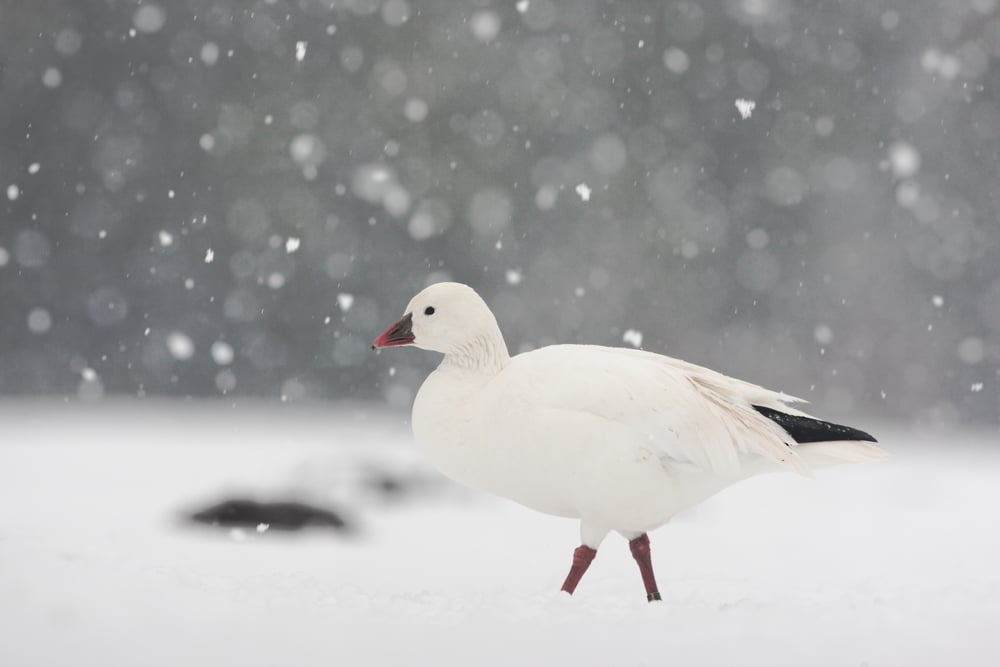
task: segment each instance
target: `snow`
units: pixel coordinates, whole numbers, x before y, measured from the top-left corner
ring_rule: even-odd
[[[0,664],[75,665],[277,664],[544,665],[561,664],[992,665],[1000,658],[1000,571],[1000,534],[988,528],[1000,497],[996,433],[931,435],[886,427],[874,428],[894,457],[884,464],[835,469],[809,480],[789,475],[752,479],[717,496],[650,536],[664,603],[649,605],[624,541],[609,537],[573,599],[557,592],[578,540],[575,522],[546,516],[440,482],[391,502],[364,491],[358,480],[374,467],[436,480],[419,460],[401,417],[358,408],[251,403],[3,403],[4,442],[0,454],[0,598]],[[241,531],[240,536],[179,524],[178,515],[229,492],[266,496],[293,490],[305,499],[338,507],[360,527],[358,536]]]
[[[759,228],[749,231],[746,237],[747,244],[751,249],[760,250],[766,248],[770,242],[770,238],[766,230]]]
[[[349,293],[338,293],[336,298],[337,298],[338,305],[342,311],[346,312],[350,310],[353,305],[355,300],[353,295]]]
[[[607,176],[612,176],[620,172],[625,168],[628,158],[627,149],[623,140],[617,134],[609,133],[596,139],[591,147],[589,157],[591,165],[597,172]]]
[[[942,53],[935,49],[930,49],[925,51],[921,58],[921,65],[927,73],[939,75],[948,80],[954,79],[961,71],[962,64],[957,57],[951,54]]]
[[[623,334],[622,341],[636,348],[641,348],[643,339],[643,335],[642,332],[635,329],[627,329]]]
[[[71,27],[67,27],[59,31],[54,41],[54,46],[57,53],[64,56],[71,56],[76,54],[80,49],[83,43],[83,37],[78,31]]]
[[[47,67],[42,76],[42,82],[45,87],[50,88],[56,88],[60,86],[62,82],[62,75],[59,69],[55,67]]]
[[[386,466],[419,466],[400,418],[328,409],[158,405],[36,406],[7,404],[2,408],[6,434],[0,480],[6,511],[0,515],[0,572],[17,572],[17,578],[0,578],[0,618],[11,640],[0,644],[3,664],[246,664],[444,664],[551,664],[556,661],[705,664],[754,663],[765,664],[991,664],[1000,654],[1000,642],[992,628],[1000,617],[1000,581],[995,566],[1000,541],[994,531],[982,530],[1000,494],[995,485],[997,455],[968,434],[960,447],[950,438],[947,458],[928,437],[914,443],[912,434],[897,432],[885,441],[896,457],[886,464],[829,471],[814,481],[779,475],[750,481],[725,493],[651,536],[665,603],[648,606],[625,546],[609,539],[573,599],[556,592],[577,541],[574,522],[543,516],[504,502],[457,490],[388,504],[363,499],[346,508],[363,525],[360,538],[243,532],[240,539],[177,525],[176,514],[227,489],[265,492],[299,488],[306,497],[329,498],[339,481],[374,461]]]
[[[397,27],[403,24],[409,19],[411,12],[409,4],[404,0],[387,0],[382,6],[381,13],[382,17],[386,24],[392,27]]]
[[[511,223],[513,216],[513,206],[510,198],[505,191],[497,187],[486,187],[476,192],[469,202],[467,212],[468,221],[474,231],[482,237],[494,237],[504,231]]]
[[[971,365],[979,364],[984,361],[986,354],[986,345],[982,338],[971,336],[963,339],[959,344],[957,348],[957,354],[960,360],[966,364]]]
[[[834,335],[833,331],[827,324],[818,324],[814,330],[814,338],[816,342],[822,345],[828,345],[833,341]]]
[[[687,54],[682,50],[675,47],[671,47],[664,52],[663,57],[664,66],[673,73],[678,75],[682,74],[688,70],[690,66],[690,60]]]
[[[30,331],[37,334],[42,334],[48,332],[52,325],[52,317],[48,310],[39,307],[35,307],[29,313],[27,319],[27,325]]]
[[[317,167],[325,161],[326,157],[326,147],[323,141],[316,134],[307,133],[295,136],[288,147],[292,158],[297,164],[304,168],[309,167]]]
[[[162,29],[166,22],[166,12],[158,5],[150,3],[141,5],[135,12],[133,16],[133,26],[139,31],[148,34],[155,33]]]
[[[426,119],[429,109],[427,102],[420,98],[411,98],[404,104],[404,115],[410,122],[417,123],[421,122]]]
[[[558,197],[558,192],[555,187],[547,185],[540,188],[537,192],[535,198],[535,205],[541,210],[551,210],[556,204]]]
[[[495,11],[483,10],[473,14],[469,22],[470,27],[475,38],[482,43],[488,43],[494,40],[499,33],[501,26],[501,19]]]
[[[200,57],[203,63],[208,66],[213,66],[218,62],[219,54],[219,46],[215,43],[210,41],[203,44],[200,51]]]
[[[890,10],[883,13],[880,19],[881,26],[887,31],[894,30],[898,25],[900,20],[900,16],[898,12]]]
[[[386,211],[395,217],[399,217],[409,210],[411,202],[411,194],[398,182],[396,174],[383,164],[368,164],[356,169],[352,179],[352,188],[355,194],[368,202],[382,204]]]
[[[735,105],[740,115],[744,120],[750,118],[756,106],[755,101],[741,98],[735,99]]]
[[[888,149],[888,156],[894,177],[901,179],[913,177],[919,171],[921,160],[919,151],[911,144],[902,141],[898,141],[891,144]]]
[[[210,350],[213,361],[220,366],[228,365],[232,363],[235,357],[235,351],[230,343],[219,340],[212,343]]]
[[[170,354],[174,359],[181,360],[187,360],[192,358],[195,350],[195,346],[193,340],[186,333],[178,331],[173,331],[166,336],[166,345]]]

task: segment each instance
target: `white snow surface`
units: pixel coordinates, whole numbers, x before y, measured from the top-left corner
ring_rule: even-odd
[[[0,664],[9,666],[116,665],[559,665],[1000,665],[1000,543],[1000,451],[995,433],[927,434],[893,426],[872,427],[893,458],[883,463],[829,469],[812,481],[790,474],[759,477],[732,487],[650,535],[663,603],[649,604],[625,541],[610,535],[572,598],[558,591],[579,541],[575,522],[547,516],[443,482],[438,490],[387,503],[358,490],[357,475],[373,466],[431,475],[414,451],[404,417],[367,408],[239,403],[34,403],[0,402]],[[181,525],[178,514],[221,498],[225,492],[262,497],[294,490],[303,499],[333,504],[361,526],[358,536],[247,531],[238,542],[225,531]]]

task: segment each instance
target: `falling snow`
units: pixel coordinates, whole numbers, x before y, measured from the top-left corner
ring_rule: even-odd
[[[213,66],[218,62],[220,51],[218,45],[213,42],[207,42],[202,45],[200,52],[200,58],[205,65],[209,66]]]
[[[210,353],[214,362],[219,365],[227,365],[232,363],[235,357],[235,352],[233,346],[224,341],[215,341],[211,346]]]
[[[145,3],[135,10],[133,17],[133,24],[136,30],[143,33],[150,34],[160,31],[164,26],[166,22],[166,13],[163,8],[156,4],[150,3]]]
[[[33,309],[28,313],[27,324],[29,330],[36,334],[43,334],[48,332],[52,326],[52,317],[48,310],[39,307]]]
[[[756,106],[756,101],[740,98],[739,98],[735,100],[735,106],[743,120],[750,118]]]
[[[186,334],[182,332],[175,331],[167,335],[166,340],[166,345],[171,355],[178,360],[186,360],[191,359],[194,354],[195,348],[193,340]]]
[[[477,40],[483,43],[490,43],[499,34],[501,26],[501,22],[497,13],[493,11],[484,10],[474,13],[470,21],[470,27]]]
[[[63,80],[61,71],[55,67],[47,67],[44,72],[41,79],[43,84],[46,88],[56,88],[60,86]]]
[[[1000,299],[994,151],[1000,124],[990,85],[996,75],[995,0],[930,4],[917,13],[850,3],[731,2],[610,5],[599,11],[571,0],[520,0],[466,3],[447,12],[411,0],[214,3],[203,12],[160,0],[19,2],[0,46],[0,61],[19,110],[4,125],[2,272],[11,320],[4,380],[10,394],[119,395],[342,397],[404,405],[422,379],[416,360],[402,364],[389,392],[362,342],[398,315],[402,293],[433,280],[469,281],[493,304],[515,351],[563,340],[623,345],[620,323],[657,334],[655,348],[795,392],[817,385],[812,400],[836,414],[873,413],[928,423],[997,421],[993,396],[967,390],[996,360]],[[164,344],[173,329],[206,346],[223,333],[243,363],[204,373],[198,364],[178,364]],[[64,368],[72,359],[89,359],[101,375],[82,391]],[[345,371],[317,380],[317,359],[327,359]],[[354,296],[349,313],[332,301],[338,292]],[[884,385],[888,396],[871,407],[865,399]]]
[[[680,75],[687,71],[690,66],[690,60],[687,54],[683,50],[673,47],[666,50],[663,55],[663,60],[664,64],[672,73]]]
[[[339,293],[336,298],[339,306],[341,310],[345,312],[350,310],[353,305],[355,300],[353,295],[348,293]]]
[[[636,348],[641,348],[643,340],[643,335],[641,331],[634,329],[627,329],[622,336],[622,340],[623,342]]]
[[[814,330],[814,337],[817,343],[826,346],[833,342],[834,336],[832,329],[826,325],[822,324],[816,326]]]
[[[888,155],[893,174],[897,178],[909,178],[915,175],[919,170],[921,163],[920,154],[914,146],[906,142],[898,141],[890,145],[888,151]]]

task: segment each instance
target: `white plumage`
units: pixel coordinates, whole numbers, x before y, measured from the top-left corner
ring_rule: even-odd
[[[417,443],[445,475],[467,485],[505,497],[544,513],[580,519],[583,546],[589,559],[609,531],[617,531],[633,542],[633,552],[643,570],[640,537],[649,551],[645,533],[668,522],[673,515],[734,483],[760,473],[785,470],[809,475],[812,465],[874,460],[886,456],[883,450],[865,441],[797,443],[787,430],[757,409],[762,407],[790,416],[791,423],[833,428],[871,440],[867,434],[816,420],[786,405],[798,399],[687,362],[640,350],[582,345],[555,345],[510,357],[495,318],[483,300],[470,287],[452,282],[430,285],[411,300],[403,318],[375,341],[374,348],[408,344],[444,353],[442,364],[424,382],[414,402],[412,421]],[[580,565],[573,559],[577,581],[590,562]],[[660,599],[657,592],[646,582],[650,599]],[[564,589],[572,592],[576,582],[568,579]]]

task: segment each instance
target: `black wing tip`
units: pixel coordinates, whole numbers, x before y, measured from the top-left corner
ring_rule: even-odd
[[[802,416],[788,414],[775,409],[762,406],[754,405],[753,408],[759,413],[782,427],[799,444],[818,442],[858,441],[879,442],[871,434],[851,427]]]
[[[851,429],[856,435],[850,439],[854,441],[864,441],[876,443],[879,441],[875,437],[868,433],[857,429]]]

